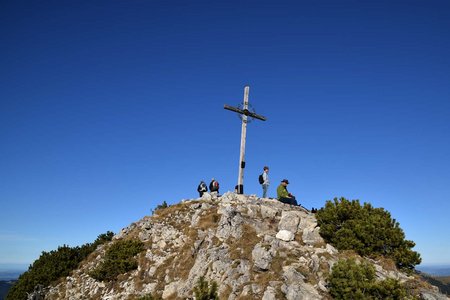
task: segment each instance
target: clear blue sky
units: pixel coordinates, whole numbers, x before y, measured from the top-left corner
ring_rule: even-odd
[[[342,196],[389,210],[423,257],[423,264],[450,263],[450,1],[74,1],[6,1],[0,4],[0,263],[31,263],[44,251],[50,251],[64,244],[74,246],[94,241],[98,235],[109,230],[116,232],[150,213],[152,208],[164,201],[176,203],[185,198],[197,198],[196,185],[215,177],[221,182],[221,192],[232,190],[237,181],[241,121],[233,113],[223,109],[223,104],[236,105],[242,102],[244,85],[250,85],[250,102],[258,113],[267,116],[268,122],[253,121],[247,129],[245,193],[262,195],[257,179],[264,165],[270,166],[272,183],[268,195],[275,196],[275,188],[283,177],[290,180],[289,188],[305,207],[322,207],[326,200]]]

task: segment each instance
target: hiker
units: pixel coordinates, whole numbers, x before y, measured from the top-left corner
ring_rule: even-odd
[[[277,197],[279,201],[288,204],[298,206],[298,204],[295,198],[295,196],[288,192],[287,187],[287,186],[289,183],[290,182],[286,179],[283,179],[277,189]]]
[[[219,185],[218,181],[216,181],[213,177],[210,183],[209,188],[210,192],[217,192],[218,195],[219,193]]]
[[[262,198],[266,198],[267,196],[267,191],[270,183],[268,174],[269,170],[269,168],[268,166],[264,166],[263,171],[259,178],[259,182],[262,186],[263,192]]]
[[[202,180],[198,186],[197,190],[199,193],[199,197],[202,197],[204,193],[208,191],[208,189],[206,183],[203,181]]]

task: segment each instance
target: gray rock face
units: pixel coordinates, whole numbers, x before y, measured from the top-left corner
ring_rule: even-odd
[[[264,293],[262,300],[276,300],[276,289],[270,286],[268,286]]]
[[[300,220],[300,214],[302,213],[295,211],[283,211],[281,215],[281,218],[277,228],[280,230],[286,230],[292,232],[294,235],[297,231]]]
[[[106,250],[111,245],[102,245],[73,273],[53,286],[46,288],[46,300],[108,299],[113,300],[137,299],[142,296],[151,295],[167,299],[193,299],[193,288],[202,275],[207,281],[216,281],[221,299],[234,299],[245,298],[271,300],[285,298],[290,300],[307,299],[329,299],[326,281],[333,265],[339,258],[339,252],[321,238],[314,215],[298,207],[292,207],[272,199],[261,199],[254,195],[246,196],[228,192],[221,196],[216,193],[204,193],[202,198],[186,200],[176,206],[155,212],[154,216],[147,216],[123,229],[114,237],[112,243],[122,239],[139,239],[145,244],[145,251],[136,256],[138,263],[138,269],[121,275],[114,282],[98,282],[88,274],[104,260]],[[393,278],[403,281],[411,279],[407,275],[397,271],[386,270],[374,261],[378,279]],[[424,290],[421,294],[423,299],[438,300],[447,299],[435,291]]]
[[[271,252],[262,247],[260,243],[258,243],[254,248],[252,252],[252,257],[254,264],[254,266],[260,270],[265,271],[269,269],[272,258]]]
[[[425,291],[421,291],[421,298],[425,300],[447,300],[450,298],[444,295],[439,293],[440,292]]]
[[[242,234],[242,230],[241,225],[243,223],[243,219],[240,212],[236,211],[238,210],[231,206],[226,206],[218,212],[222,214],[222,216],[219,223],[216,235],[219,239],[224,240],[230,237],[237,238],[241,238]]]
[[[303,229],[303,236],[302,238],[304,243],[308,245],[313,245],[321,243],[324,243],[324,241],[322,237],[320,236],[319,232],[320,228],[316,227],[317,228],[307,228]]]

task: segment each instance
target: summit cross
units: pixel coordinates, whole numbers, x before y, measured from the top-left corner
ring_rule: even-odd
[[[254,112],[249,111],[248,94],[249,96],[249,86],[245,86],[244,91],[244,96],[242,108],[238,107],[233,107],[228,105],[224,105],[224,109],[226,109],[240,114],[242,120],[241,139],[240,149],[239,168],[237,191],[238,194],[243,194],[244,189],[243,184],[245,164],[245,154],[246,134],[246,130],[249,116],[251,118],[266,121],[266,117],[259,115]]]

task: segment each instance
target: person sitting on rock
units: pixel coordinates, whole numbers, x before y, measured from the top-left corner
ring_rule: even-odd
[[[287,187],[287,186],[289,183],[290,182],[286,179],[283,179],[277,189],[277,197],[280,202],[287,204],[298,206],[298,204],[295,198],[295,196],[288,192]]]
[[[209,188],[210,192],[217,192],[218,195],[219,193],[219,185],[218,181],[213,178],[212,179],[210,183]]]
[[[208,189],[206,183],[203,181],[202,180],[198,186],[197,190],[199,193],[199,197],[202,197],[204,193],[208,191]]]

